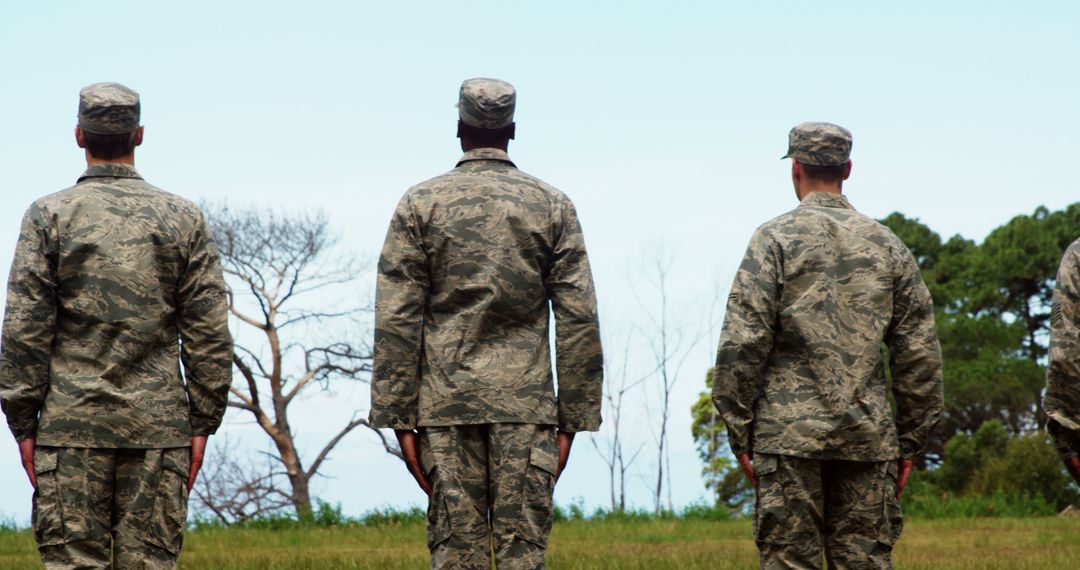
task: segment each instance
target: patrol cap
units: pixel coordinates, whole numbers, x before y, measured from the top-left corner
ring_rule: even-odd
[[[137,92],[121,84],[108,82],[87,85],[80,92],[78,124],[84,131],[96,134],[119,134],[130,133],[138,128],[140,120],[140,100]]]
[[[465,123],[474,127],[489,129],[498,129],[512,124],[516,103],[516,93],[514,88],[511,84],[497,79],[483,78],[466,79],[461,85],[458,106],[460,120]]]
[[[789,144],[787,154],[780,158],[792,158],[802,164],[817,166],[835,166],[845,164],[849,159],[852,146],[852,134],[846,129],[834,124],[822,122],[804,122],[792,128],[789,134]]]

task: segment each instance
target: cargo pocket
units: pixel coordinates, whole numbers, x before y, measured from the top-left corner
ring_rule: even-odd
[[[429,500],[428,510],[427,543],[429,550],[433,550],[439,545],[447,541],[451,535],[451,523],[446,501],[445,494],[442,490],[443,485],[435,481],[435,468],[431,468],[425,475],[432,486],[432,495]]]
[[[783,505],[783,489],[777,478],[779,467],[779,460],[777,455],[759,453],[754,455],[753,464],[754,474],[758,482],[758,487],[755,491],[755,502],[753,518],[753,535],[760,545],[762,539],[777,522],[782,522],[783,512],[777,512],[776,503]],[[778,496],[781,501],[776,501]]]
[[[54,449],[36,448],[34,454],[34,470],[37,486],[33,494],[32,505],[32,526],[36,542],[41,546],[61,544],[65,543],[63,517],[62,494],[57,476],[58,464],[58,450]]]
[[[190,448],[183,448],[171,448],[162,450],[162,465],[158,479],[158,488],[155,496],[152,518],[149,522],[148,542],[178,556],[182,546],[183,532],[186,522],[188,495],[187,482],[190,470]],[[153,449],[146,452],[152,453]]]
[[[897,485],[896,480],[898,472],[898,461],[886,461],[885,474],[881,482],[882,492],[882,515],[878,541],[891,547],[897,542],[902,531],[903,525],[903,519],[899,500],[897,496]]]
[[[558,466],[557,444],[552,436],[551,441],[545,440],[530,450],[529,462],[525,477],[522,510],[518,534],[521,539],[545,548],[552,527],[553,519],[553,489]]]

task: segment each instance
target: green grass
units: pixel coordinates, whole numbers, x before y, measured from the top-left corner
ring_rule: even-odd
[[[202,528],[188,532],[180,569],[250,569],[254,570],[317,569],[420,569],[428,567],[423,523],[413,521],[396,524],[332,527],[231,528]],[[608,520],[602,521],[574,520],[557,523],[552,535],[548,561],[551,569],[739,569],[756,567],[757,556],[748,521],[668,520]],[[894,556],[897,569],[1039,569],[1080,568],[1080,518],[1023,518],[916,519],[908,522]],[[0,531],[0,568],[14,570],[40,568],[32,538],[28,532]]]

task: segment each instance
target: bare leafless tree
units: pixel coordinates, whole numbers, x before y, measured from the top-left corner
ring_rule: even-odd
[[[590,441],[608,468],[611,506],[612,511],[626,511],[626,474],[644,447],[641,443],[631,452],[627,454],[622,422],[627,395],[644,383],[648,375],[633,379],[629,378],[629,358],[632,335],[628,335],[622,345],[621,362],[617,369],[605,358],[604,414],[607,437],[602,438],[596,434],[590,433]],[[605,346],[611,346],[610,342],[604,341]]]
[[[293,507],[291,493],[280,485],[286,475],[277,460],[270,455],[263,455],[265,464],[256,464],[250,461],[250,456],[244,459],[240,458],[228,437],[215,440],[196,486],[192,490],[198,509],[223,524],[235,524],[277,513]]]
[[[231,388],[229,406],[249,413],[271,442],[279,469],[250,474],[245,483],[255,489],[279,490],[277,481],[284,477],[288,485],[287,497],[299,518],[309,518],[313,510],[310,484],[337,444],[357,427],[372,428],[359,412],[324,443],[308,466],[298,449],[288,407],[313,387],[328,390],[333,383],[344,381],[369,381],[371,350],[368,334],[356,335],[356,316],[371,310],[370,296],[356,296],[357,280],[363,274],[353,257],[342,253],[323,213],[282,214],[256,209],[234,210],[226,206],[205,206],[208,222],[220,252],[231,314],[240,324],[241,333],[254,331],[256,340],[249,341],[246,334],[237,335],[233,362],[239,373],[237,382]],[[374,429],[387,451],[400,457],[400,451],[383,434]]]
[[[674,262],[673,255],[663,246],[655,246],[645,254],[645,259],[641,277],[631,280],[631,286],[645,320],[641,330],[647,340],[655,367],[651,375],[654,380],[651,385],[655,390],[654,397],[659,401],[659,417],[653,439],[657,448],[657,472],[653,494],[655,511],[658,515],[664,509],[664,491],[667,490],[667,508],[672,509],[669,423],[671,414],[671,401],[673,390],[680,376],[683,366],[702,336],[696,333],[689,333],[687,323],[673,318],[671,313],[669,276]],[[648,405],[654,399],[646,396],[647,411],[653,409]],[[641,291],[641,284],[647,285],[647,290]]]

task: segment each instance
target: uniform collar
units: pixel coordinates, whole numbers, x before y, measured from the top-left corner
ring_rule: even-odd
[[[824,192],[812,192],[804,197],[798,207],[817,207],[838,208],[854,210],[853,206],[850,203],[843,195]]]
[[[460,166],[466,162],[477,161],[497,161],[506,163],[512,166],[516,166],[510,159],[507,152],[496,148],[477,148],[465,152],[461,159],[458,162],[456,166]]]
[[[89,166],[85,172],[79,177],[78,182],[82,181],[89,178],[104,177],[141,179],[142,178],[133,165],[121,163],[105,163],[103,164],[96,164]]]

